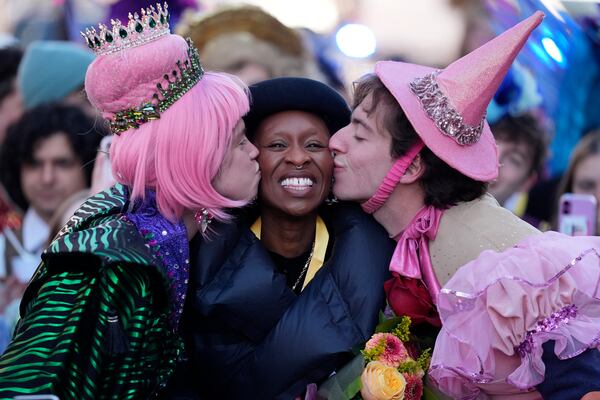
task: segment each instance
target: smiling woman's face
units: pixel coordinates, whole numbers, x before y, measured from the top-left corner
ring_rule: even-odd
[[[303,216],[313,212],[325,199],[330,192],[333,168],[333,161],[328,146],[329,132],[323,120],[313,114],[301,111],[286,111],[269,116],[257,128],[254,141],[260,152],[258,159],[262,176],[259,191],[260,198],[263,205],[277,209],[288,215]]]

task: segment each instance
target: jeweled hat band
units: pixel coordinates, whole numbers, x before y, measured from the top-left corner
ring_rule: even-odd
[[[203,78],[204,71],[200,63],[198,51],[194,46],[190,38],[187,38],[188,50],[188,59],[183,61],[177,61],[176,65],[177,69],[172,71],[171,74],[165,74],[163,78],[167,81],[166,88],[160,82],[156,85],[157,91],[152,97],[152,99],[144,102],[137,108],[131,108],[116,112],[113,117],[109,122],[111,131],[118,135],[124,131],[134,128],[136,129],[144,123],[160,118],[160,114],[171,106],[194,86],[198,82]]]
[[[438,84],[436,78],[440,71],[438,71],[424,77],[413,80],[409,85],[412,92],[418,97],[425,112],[428,116],[442,132],[444,134],[452,138],[460,145],[472,145],[478,142],[481,136],[484,126],[485,114],[477,126],[472,126],[464,122],[463,118],[460,114],[452,105],[448,97],[443,93]]]
[[[133,14],[129,13],[127,25],[123,25],[121,21],[117,19],[111,19],[112,29],[103,24],[98,24],[99,32],[94,27],[87,28],[85,32],[80,32],[86,41],[87,45],[98,55],[105,55],[114,53],[124,49],[141,45],[147,43],[170,33],[168,6],[166,1],[163,6],[157,4],[155,9],[153,6],[141,9],[141,17],[137,12]]]

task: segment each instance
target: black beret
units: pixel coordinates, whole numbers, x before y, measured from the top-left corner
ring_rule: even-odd
[[[321,118],[325,123],[331,135],[349,123],[351,111],[343,97],[328,85],[315,80],[297,77],[282,77],[263,81],[250,86],[251,98],[250,111],[244,118],[248,137],[252,139],[257,128],[264,119],[279,112],[295,110],[309,112]]]

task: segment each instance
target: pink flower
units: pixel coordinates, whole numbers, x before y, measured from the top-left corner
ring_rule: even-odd
[[[365,348],[366,351],[373,350],[380,347],[383,351],[377,355],[375,359],[383,363],[384,365],[396,368],[400,365],[400,363],[409,357],[407,350],[401,340],[397,337],[389,333],[378,333],[373,335],[371,339],[366,343]]]
[[[418,374],[414,374],[402,373],[406,381],[406,386],[404,396],[404,400],[420,400],[423,393],[423,386],[422,377]]]

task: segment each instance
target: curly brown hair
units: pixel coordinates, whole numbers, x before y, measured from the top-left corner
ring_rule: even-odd
[[[419,181],[425,193],[425,205],[432,205],[437,208],[447,208],[459,203],[473,200],[483,195],[487,190],[487,183],[475,180],[464,175],[447,164],[439,158],[428,148],[424,147],[420,154],[425,166],[425,171]],[[371,108],[366,110],[369,114],[378,107],[383,107],[386,111],[379,128],[388,131],[392,138],[390,153],[392,157],[398,158],[403,155],[419,140],[419,136],[401,108],[393,96],[377,76],[373,74],[368,74],[355,83],[353,109],[357,107],[368,95],[373,94]]]

